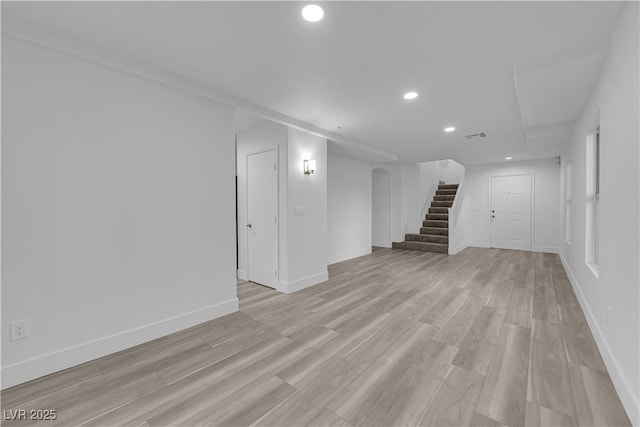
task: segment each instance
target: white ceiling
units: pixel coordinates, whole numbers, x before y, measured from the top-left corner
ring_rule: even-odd
[[[260,109],[259,119],[245,114],[237,120],[243,127],[256,124],[273,112],[303,128],[307,127],[330,136],[335,152],[363,152],[372,146],[372,156],[409,163],[450,158],[465,164],[491,163],[512,155],[514,160],[558,155],[595,82],[606,53],[606,46],[623,7],[622,2],[322,2],[326,19],[313,24],[301,20],[300,11],[305,2],[174,2],[2,2],[2,22],[19,34],[21,26],[84,43],[93,48],[157,68],[225,94]],[[407,102],[401,98],[404,90],[415,89],[421,94],[417,101]],[[478,141],[465,139],[463,135],[486,131],[487,137]],[[445,135],[443,127],[453,125],[458,131]]]

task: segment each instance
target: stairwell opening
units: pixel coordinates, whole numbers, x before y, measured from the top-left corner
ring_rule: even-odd
[[[425,216],[419,234],[406,234],[404,242],[393,242],[393,248],[423,251],[448,254],[449,242],[449,211],[448,209],[452,207],[459,184],[439,184]]]

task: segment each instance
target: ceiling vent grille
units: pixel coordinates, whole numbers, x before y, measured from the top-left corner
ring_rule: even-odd
[[[486,133],[484,132],[478,132],[480,133],[468,134],[470,135],[465,135],[465,138],[470,140],[476,138],[484,138],[486,137]]]

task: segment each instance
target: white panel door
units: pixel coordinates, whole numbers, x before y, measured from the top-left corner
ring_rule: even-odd
[[[516,175],[512,176],[491,177],[491,247],[498,248],[526,250],[531,250],[531,219],[532,213],[531,190],[531,175]]]
[[[275,288],[277,276],[278,235],[277,230],[278,189],[277,178],[277,154],[275,149],[268,151],[247,155],[247,231],[248,241],[247,272],[248,280],[256,283]]]

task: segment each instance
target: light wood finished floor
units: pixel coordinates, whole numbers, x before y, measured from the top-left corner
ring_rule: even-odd
[[[329,266],[331,281],[287,296],[245,281],[237,285],[241,308],[239,312],[2,392],[2,409],[57,409],[58,418],[43,425],[146,426],[218,425],[223,426],[263,425],[268,426],[504,426],[630,426],[567,278],[557,255],[502,250],[470,248],[455,256],[399,250],[377,249],[370,255]],[[31,422],[4,421],[2,425],[27,425]]]

